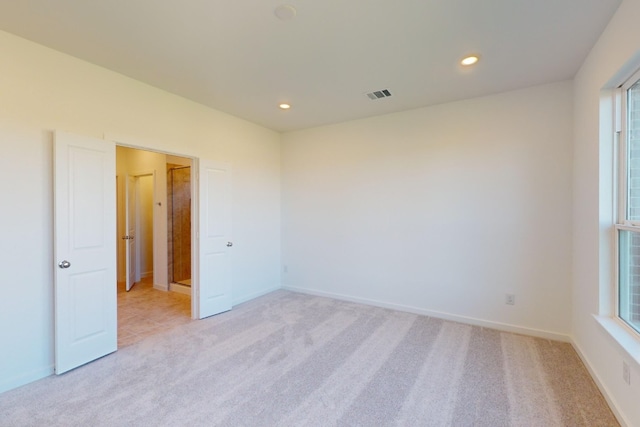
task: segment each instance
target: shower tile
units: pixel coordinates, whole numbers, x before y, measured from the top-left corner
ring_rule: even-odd
[[[169,266],[170,270],[169,273],[171,282],[177,282],[191,277],[191,181],[190,177],[191,173],[189,167],[172,168],[169,172],[168,180],[170,183],[168,193],[168,197],[171,201],[171,210],[169,211],[168,226],[171,230],[169,239]]]

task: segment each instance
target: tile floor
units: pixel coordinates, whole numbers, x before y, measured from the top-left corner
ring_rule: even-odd
[[[118,283],[118,347],[120,348],[136,343],[147,337],[169,329],[192,321],[190,316],[191,308],[191,301],[190,296],[174,292],[166,292],[154,289],[152,278],[145,278],[134,286],[129,292],[125,292],[125,285],[122,281]]]

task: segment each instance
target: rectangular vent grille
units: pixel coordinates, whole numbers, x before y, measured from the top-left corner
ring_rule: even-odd
[[[391,95],[390,91],[387,89],[383,89],[385,90],[380,90],[371,92],[366,94],[369,99],[374,100],[380,99],[383,98],[390,97]]]

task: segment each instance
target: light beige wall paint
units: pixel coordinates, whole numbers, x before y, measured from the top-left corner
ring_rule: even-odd
[[[637,22],[640,11],[640,0],[624,0],[622,4],[593,48],[574,81],[574,164],[573,193],[574,203],[573,226],[573,333],[576,344],[601,385],[621,416],[629,426],[640,425],[640,369],[594,320],[593,315],[599,313],[606,314],[611,312],[609,293],[613,277],[613,236],[611,227],[613,216],[611,192],[612,180],[611,164],[612,136],[607,130],[606,122],[609,118],[610,111],[605,108],[607,101],[603,89],[615,87],[636,68],[640,68],[640,27]],[[631,387],[622,380],[622,359],[631,364]]]
[[[229,162],[233,168],[233,296],[234,304],[280,287],[280,134],[179,97],[6,33],[0,33],[0,140],[3,151],[0,161],[0,179],[3,197],[12,208],[3,210],[3,224],[13,224],[5,229],[0,249],[6,257],[5,262],[14,267],[3,279],[12,286],[3,287],[0,303],[0,338],[3,350],[0,354],[0,392],[52,373],[53,359],[53,237],[52,144],[51,131],[57,129],[88,136],[116,135],[125,143],[133,141],[153,150]]]
[[[285,286],[306,291],[349,298],[502,328],[515,327],[523,331],[566,338],[570,331],[572,82],[564,82],[341,124],[283,134],[283,261],[289,272],[282,275]],[[516,293],[516,306],[505,306],[505,293]]]
[[[155,173],[155,201],[153,205],[152,221],[156,242],[156,249],[153,253],[154,277],[154,285],[161,289],[168,289],[168,259],[167,243],[168,239],[167,232],[167,203],[166,155],[161,153],[124,147],[117,147],[117,162],[123,162],[117,165],[120,180],[124,183],[127,174],[134,176],[142,174]],[[119,208],[120,213],[119,218],[124,222],[124,212],[125,204],[123,199]],[[124,252],[122,249],[119,253],[119,264],[124,264]],[[124,184],[120,190],[124,193]],[[119,247],[122,248],[122,242]]]
[[[50,374],[53,361],[53,249],[52,230],[53,224],[52,171],[52,135],[37,128],[24,127],[0,121],[0,146],[2,150],[0,157],[0,193],[4,201],[1,215],[3,237],[0,241],[0,252],[9,268],[5,269],[0,300],[0,340],[2,347],[0,354],[0,392]]]
[[[141,240],[140,253],[140,273],[142,277],[146,277],[153,276],[154,262],[154,213],[155,207],[160,207],[154,204],[154,179],[153,175],[145,175],[138,178],[139,193],[140,221],[138,234],[137,238]],[[168,265],[165,262],[164,266]],[[162,270],[167,270],[167,267]]]

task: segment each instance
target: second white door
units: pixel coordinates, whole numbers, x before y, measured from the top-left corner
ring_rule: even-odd
[[[231,251],[233,244],[231,236],[231,169],[229,164],[218,162],[199,160],[198,177],[197,181],[199,189],[198,227],[196,231],[198,240],[198,266],[196,270],[198,274],[198,285],[196,289],[198,293],[195,306],[197,318],[203,318],[230,310],[232,306],[231,283]]]

